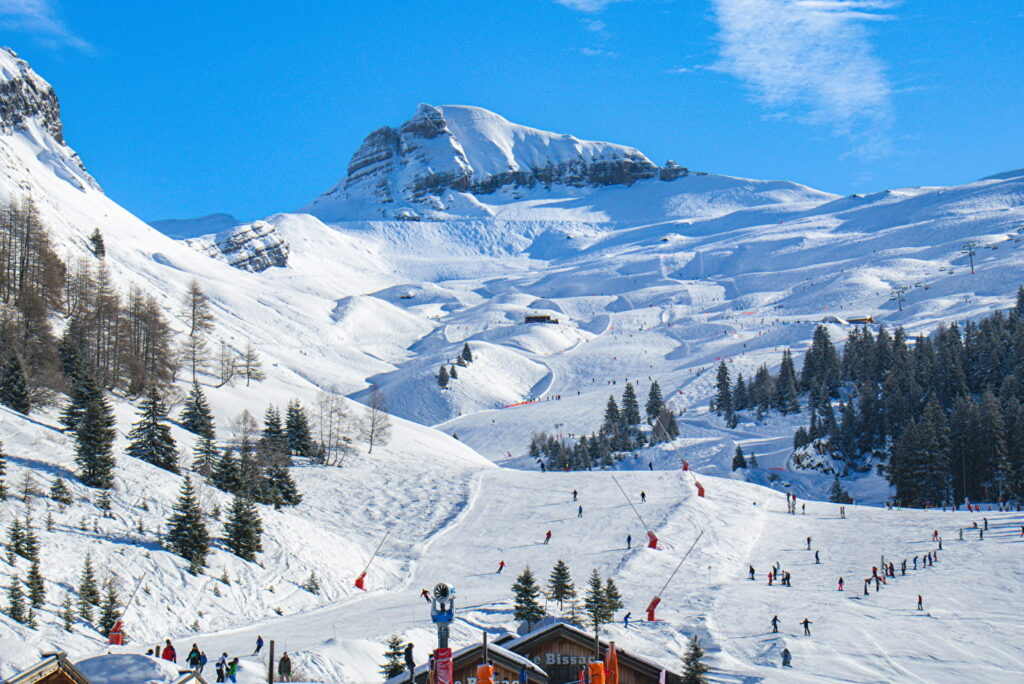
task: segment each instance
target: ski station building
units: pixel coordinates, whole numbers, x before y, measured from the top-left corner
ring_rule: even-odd
[[[197,672],[180,670],[171,663],[146,656],[131,654],[111,654],[89,658],[76,664],[69,661],[63,652],[43,653],[39,663],[4,680],[2,684],[81,684],[143,682],[178,684],[207,684]]]
[[[509,635],[502,637],[487,645],[485,660],[483,643],[474,644],[453,653],[453,684],[477,684],[477,667],[489,661],[494,667],[494,684],[516,684],[522,681],[531,684],[555,684],[574,683],[580,681],[581,672],[594,660],[595,641],[593,635],[565,622],[555,622],[519,636]],[[618,684],[679,684],[680,676],[649,660],[616,647],[615,651],[618,665]],[[415,684],[428,684],[430,680],[427,664],[415,669]],[[389,679],[385,684],[406,684],[410,678],[407,672]],[[609,642],[599,641],[601,659],[605,660],[608,654]]]

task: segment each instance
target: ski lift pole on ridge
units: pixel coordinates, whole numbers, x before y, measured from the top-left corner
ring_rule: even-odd
[[[355,583],[356,588],[365,591],[365,580],[367,572],[374,559],[375,559],[384,543],[390,534],[390,530],[387,530],[384,536],[374,551],[360,575],[356,578]]]
[[[677,573],[704,533],[704,530],[702,529],[680,561],[658,594],[652,598],[646,609],[647,615],[647,620],[651,622],[657,621],[655,612],[662,599],[661,595],[667,588],[669,584]]]

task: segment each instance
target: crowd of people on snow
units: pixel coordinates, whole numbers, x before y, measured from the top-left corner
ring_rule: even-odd
[[[242,667],[239,657],[229,658],[228,653],[224,652],[214,663],[215,681],[219,683],[224,682],[237,682],[237,677]],[[183,661],[189,669],[202,676],[209,661],[205,652],[199,649],[198,645],[193,643],[191,649]],[[178,664],[177,652],[170,639],[166,639],[164,645],[159,644],[147,651],[146,655]],[[285,652],[278,658],[277,667],[277,676],[279,682],[290,682],[292,677],[292,665],[290,656]],[[265,643],[262,637],[258,635],[252,656],[258,656],[261,652]]]

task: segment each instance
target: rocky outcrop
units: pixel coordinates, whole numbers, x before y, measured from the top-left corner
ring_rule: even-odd
[[[52,86],[36,74],[26,62],[18,57],[10,48],[0,48],[0,95],[0,132],[9,133],[29,119],[33,119],[60,144],[65,145],[63,136],[59,102]]]
[[[586,141],[514,124],[491,112],[475,107],[450,106],[438,107],[422,104],[414,116],[398,128],[384,127],[370,133],[350,160],[347,177],[308,208],[315,213],[317,204],[329,200],[368,202],[379,205],[405,205],[404,209],[383,209],[385,214],[395,218],[400,210],[407,218],[409,204],[430,210],[444,207],[440,199],[448,191],[485,195],[507,188],[595,187],[630,184],[653,177],[669,182],[688,174],[688,170],[670,161],[661,168],[636,149],[610,143]]]
[[[194,249],[209,256],[226,262],[236,268],[253,272],[260,272],[273,267],[283,267],[287,265],[289,250],[289,244],[273,225],[263,221],[256,221],[212,235],[188,239],[184,242]]]

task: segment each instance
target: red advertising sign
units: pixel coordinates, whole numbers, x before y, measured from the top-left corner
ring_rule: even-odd
[[[453,665],[452,650],[449,648],[440,648],[435,651],[435,658],[436,684],[453,684]]]

